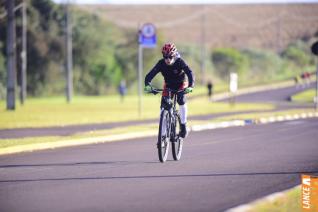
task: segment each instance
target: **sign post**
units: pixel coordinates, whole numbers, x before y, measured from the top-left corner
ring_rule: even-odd
[[[138,113],[141,118],[142,112],[142,83],[143,69],[143,48],[155,48],[156,46],[157,40],[156,33],[156,29],[154,25],[150,23],[145,23],[139,30],[139,35],[138,40],[139,44],[138,53],[138,94],[139,98],[138,103]]]
[[[238,74],[233,72],[231,73],[230,74],[230,91],[231,95],[230,102],[233,106],[235,103],[235,97],[238,87]]]
[[[318,58],[316,58],[317,63],[316,74],[316,90],[315,105],[316,110],[318,110]],[[317,41],[312,45],[311,49],[313,54],[317,56],[318,56],[318,41]]]
[[[8,12],[7,31],[7,65],[6,63],[7,69],[7,110],[15,110],[15,97],[16,75],[16,48],[15,50],[16,42],[15,38],[16,40],[15,18],[14,7],[15,1],[7,0],[6,3],[6,8]]]

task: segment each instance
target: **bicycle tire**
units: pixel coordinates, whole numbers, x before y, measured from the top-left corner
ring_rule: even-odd
[[[178,132],[180,132],[180,128],[181,120],[179,114],[177,114],[176,117],[175,126],[173,130],[174,130],[173,135],[174,135],[174,139],[172,143],[172,151],[173,159],[177,161],[180,160],[182,152],[183,144],[183,140],[179,137]]]
[[[158,139],[157,148],[158,150],[158,154],[160,162],[164,163],[167,159],[168,157],[170,138],[170,116],[168,111],[166,110],[161,111],[159,127]]]

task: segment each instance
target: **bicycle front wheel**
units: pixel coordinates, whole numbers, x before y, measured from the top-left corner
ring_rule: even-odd
[[[161,113],[159,126],[158,141],[157,146],[158,150],[158,154],[160,162],[162,162],[162,163],[166,161],[168,157],[169,145],[170,141],[170,116],[168,111],[164,110]]]
[[[174,135],[174,139],[172,143],[172,151],[173,159],[177,161],[180,160],[182,152],[183,145],[183,141],[181,137],[179,137],[178,133],[180,132],[180,128],[181,120],[179,114],[177,114],[176,117],[176,121],[173,134]]]

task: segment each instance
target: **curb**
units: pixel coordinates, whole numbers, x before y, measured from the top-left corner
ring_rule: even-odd
[[[38,150],[53,149],[58,148],[75,146],[82,145],[94,144],[119,141],[132,139],[149,137],[158,135],[156,130],[151,130],[153,131],[136,132],[117,135],[105,136],[89,138],[85,138],[69,140],[62,140],[54,142],[50,142],[37,144],[23,145],[11,147],[4,148],[0,148],[0,155],[4,155],[25,152],[30,152]],[[302,113],[282,116],[274,116],[265,118],[261,118],[253,120],[252,119],[240,120],[227,121],[223,122],[211,123],[203,125],[194,125],[189,128],[189,131],[197,132],[199,131],[216,129],[232,127],[245,126],[255,124],[264,124],[276,122],[287,121],[302,119],[318,117],[318,112],[310,112],[306,113]]]
[[[240,212],[253,211],[253,207],[258,204],[260,203],[267,202],[274,202],[276,199],[284,197],[286,193],[294,189],[296,189],[301,186],[299,185],[296,186],[286,190],[284,190],[280,192],[276,192],[272,194],[266,196],[262,198],[260,198],[251,202],[250,203],[237,206],[238,207],[231,208],[225,211],[226,212]]]
[[[228,121],[217,123],[212,123],[204,125],[195,125],[191,127],[191,131],[199,131],[215,129],[219,128],[223,128],[239,126],[243,126],[255,124],[264,124],[277,122],[288,121],[296,120],[300,119],[313,118],[318,117],[318,112],[310,112],[306,113],[301,113],[289,115],[279,116],[273,116],[264,118],[254,119],[256,120],[251,119],[241,120]]]

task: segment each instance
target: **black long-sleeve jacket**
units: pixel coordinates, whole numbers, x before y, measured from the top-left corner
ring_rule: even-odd
[[[155,76],[156,76],[160,71],[163,76],[167,87],[174,88],[179,87],[185,80],[185,75],[187,75],[188,79],[189,87],[193,87],[194,85],[194,77],[192,71],[184,61],[183,59],[179,57],[176,60],[173,65],[167,65],[164,60],[164,59],[159,60],[158,62],[146,76],[145,79],[145,86],[150,84],[150,83]]]

